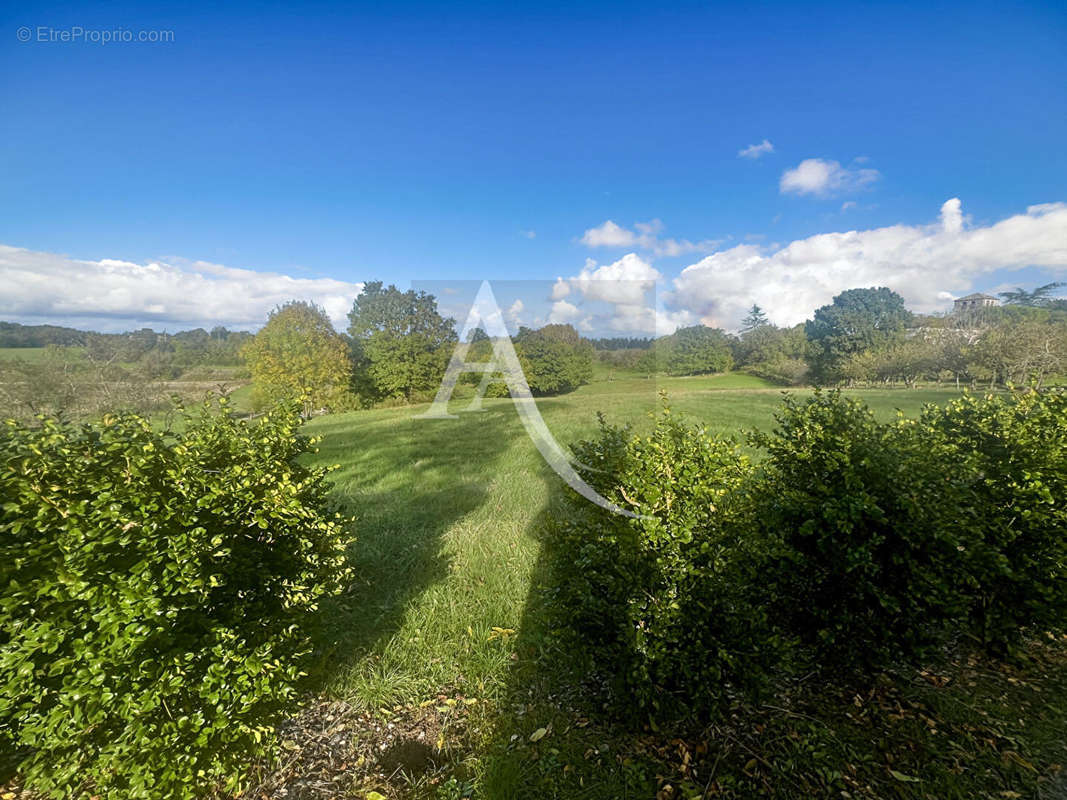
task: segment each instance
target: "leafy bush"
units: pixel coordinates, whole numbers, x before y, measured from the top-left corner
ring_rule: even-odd
[[[184,433],[157,433],[145,419],[131,415],[105,417],[101,422],[77,427],[46,418],[37,429],[8,423],[0,436],[0,609],[0,730],[21,755],[20,771],[30,787],[56,797],[91,794],[109,797],[191,797],[221,783],[232,790],[250,754],[266,752],[273,722],[293,697],[312,645],[309,636],[317,601],[337,591],[346,575],[342,519],[328,512],[325,470],[302,467],[296,459],[310,447],[292,410],[274,411],[254,426],[233,420],[223,411],[187,416]]]
[[[753,469],[733,441],[712,439],[705,431],[677,423],[666,408],[650,437],[642,438],[601,422],[600,438],[574,446],[586,480],[619,504],[642,515],[640,520],[614,515],[575,495],[551,523],[550,540],[557,566],[551,595],[565,624],[599,667],[612,673],[619,695],[635,701],[639,709],[659,715],[687,710],[706,711],[739,690],[757,694],[785,650],[785,643],[769,625],[759,599],[760,540],[752,535],[751,503],[745,491]]]
[[[782,624],[812,647],[820,661],[868,665],[902,653],[916,653],[945,634],[947,621],[958,616],[965,603],[958,588],[960,532],[946,495],[948,487],[939,452],[916,446],[911,427],[879,423],[861,401],[843,398],[839,392],[817,392],[802,401],[787,397],[773,433],[752,435],[752,443],[766,451],[757,490],[759,527],[778,542],[778,557],[766,579],[772,590],[768,598]]]
[[[1030,391],[1009,396],[963,397],[942,408],[930,405],[911,428],[920,447],[929,452],[939,452],[944,470],[952,484],[950,522],[961,534],[961,581],[967,593],[972,634],[988,648],[1009,649],[1025,626],[1057,628],[1067,624],[1067,461],[1067,395],[1061,391],[1042,393]]]
[[[648,438],[601,423],[600,437],[574,447],[585,478],[603,495],[644,516],[638,520],[613,514],[571,494],[548,527],[555,574],[550,591],[564,635],[613,678],[619,696],[656,715],[710,711],[734,689],[757,694],[775,674],[813,666],[872,668],[906,657],[922,657],[949,639],[970,632],[989,648],[1008,649],[1026,627],[1055,631],[1067,621],[1067,394],[1029,392],[1006,397],[964,397],[945,408],[927,407],[918,419],[881,424],[863,404],[834,392],[818,392],[804,399],[786,399],[774,431],[750,437],[765,457],[753,468],[733,443],[676,422],[666,409]]]

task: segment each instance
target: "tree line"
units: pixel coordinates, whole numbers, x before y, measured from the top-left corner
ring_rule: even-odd
[[[754,304],[737,334],[700,325],[679,329],[673,334],[648,341],[596,340],[598,361],[612,367],[649,374],[695,375],[740,369],[783,384],[848,385],[901,383],[912,387],[921,381],[951,382],[960,385],[1039,384],[1067,369],[1067,301],[1050,296],[1060,284],[1053,283],[1031,290],[1019,289],[1001,293],[1003,305],[938,316],[912,313],[898,293],[884,287],[850,289],[837,295],[832,302],[815,310],[810,320],[788,328],[771,324],[765,310]]]
[[[923,380],[972,385],[1039,384],[1067,369],[1067,302],[1046,296],[1053,284],[1030,291],[1003,292],[1004,305],[940,316],[915,315],[905,307],[902,297],[887,289],[850,290],[837,296],[832,304],[819,308],[803,328],[808,341],[807,360],[813,382],[825,384],[889,383],[899,382],[912,386]]]
[[[119,334],[100,334],[59,327],[0,323],[0,343],[18,347],[50,347],[43,358],[0,361],[0,398],[10,413],[62,412],[82,416],[119,407],[146,411],[165,401],[169,381],[252,379],[255,405],[264,408],[280,400],[303,401],[305,413],[426,400],[436,391],[458,340],[455,321],[441,315],[434,295],[375,282],[367,283],[349,311],[347,329],[337,332],[323,308],[296,299],[275,309],[257,335],[218,327],[162,334],[148,328]],[[845,290],[799,325],[784,328],[771,323],[765,310],[754,304],[736,334],[700,324],[658,338],[622,337],[586,339],[571,325],[550,324],[536,330],[523,326],[511,339],[531,389],[537,395],[567,393],[592,380],[595,364],[637,375],[691,376],[742,370],[784,385],[849,385],[941,383],[994,387],[1010,383],[1039,385],[1067,370],[1067,301],[1051,295],[1061,284],[1052,283],[1030,290],[1021,288],[1000,294],[1004,305],[937,316],[914,314],[899,294],[883,286]],[[472,340],[467,360],[490,361],[492,342],[480,329]],[[488,384],[489,396],[507,395],[502,381]],[[479,374],[467,374],[462,381],[468,385],[482,381]]]
[[[318,409],[349,409],[379,403],[412,402],[430,398],[440,385],[448,362],[459,341],[454,319],[443,317],[432,294],[413,290],[404,291],[378,281],[366,283],[348,315],[347,331],[337,333],[324,309],[306,301],[292,301],[273,310],[261,332],[242,351],[252,376],[256,405],[266,406],[283,399],[299,399],[306,415]],[[532,392],[543,395],[572,391],[593,378],[594,348],[573,326],[552,324],[535,330],[522,326],[512,340]],[[481,363],[491,362],[492,340],[480,329],[473,333],[466,360]],[[508,390],[499,382],[490,384],[487,394],[501,396]],[[468,372],[463,383],[481,382],[482,375]]]
[[[223,326],[215,326],[210,331],[200,328],[173,333],[159,332],[147,327],[138,330],[119,333],[100,333],[53,325],[25,325],[18,323],[0,321],[0,348],[86,347],[93,359],[126,363],[133,363],[148,359],[171,371],[205,365],[237,365],[241,363],[241,349],[252,337],[251,332],[231,331]]]
[[[234,382],[248,378],[240,352],[254,335],[217,326],[209,332],[201,328],[175,333],[160,333],[148,328],[122,333],[107,334],[50,326],[26,326],[5,322],[0,330],[0,342],[15,343],[7,356],[0,361],[0,405],[5,415],[26,418],[42,414],[58,414],[70,418],[85,418],[120,409],[146,413],[171,406],[172,395],[201,395],[206,387],[233,388]]]

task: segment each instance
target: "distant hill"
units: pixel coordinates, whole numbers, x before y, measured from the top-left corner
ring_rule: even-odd
[[[91,359],[103,362],[135,363],[149,357],[157,367],[164,363],[175,369],[187,369],[194,366],[209,365],[237,365],[241,363],[240,350],[254,335],[245,331],[231,331],[222,326],[216,326],[209,331],[199,328],[172,333],[158,332],[148,328],[120,333],[99,333],[52,325],[23,325],[19,323],[0,321],[0,350],[39,349],[54,345],[66,347],[84,347]]]
[[[0,321],[0,347],[7,348],[28,348],[45,347],[49,345],[74,346],[85,346],[87,333],[71,328],[52,325],[23,325],[19,323]]]

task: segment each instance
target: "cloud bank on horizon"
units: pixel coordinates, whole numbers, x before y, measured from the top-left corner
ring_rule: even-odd
[[[976,281],[998,270],[1036,267],[1055,272],[1067,272],[1067,202],[1041,204],[988,226],[969,226],[957,197],[943,203],[938,220],[928,225],[896,225],[866,230],[817,234],[777,248],[743,244],[712,253],[683,269],[669,284],[649,261],[632,252],[611,264],[600,266],[590,259],[579,275],[558,281],[552,299],[559,299],[574,289],[590,297],[605,291],[595,287],[597,280],[625,279],[653,281],[663,285],[656,325],[621,302],[620,320],[642,325],[644,331],[671,329],[696,322],[735,330],[753,303],[762,306],[776,325],[793,325],[810,318],[813,311],[847,288],[886,286],[900,293],[914,310],[930,313],[947,309],[952,298],[973,289]]]
[[[872,229],[824,233],[769,247],[747,243],[720,250],[712,239],[699,242],[661,238],[663,224],[657,220],[626,228],[610,220],[585,231],[579,242],[590,249],[630,249],[605,265],[590,257],[574,276],[557,279],[551,290],[549,321],[632,334],[671,333],[676,327],[701,323],[734,330],[754,302],[766,310],[772,322],[783,326],[800,323],[844,289],[881,285],[895,289],[918,312],[935,312],[948,308],[952,297],[973,290],[976,283],[996,271],[1035,267],[1056,274],[1067,274],[1067,202],[1032,205],[1025,212],[982,227],[970,224],[957,197],[943,203],[937,221],[924,225],[894,225]],[[363,284],[327,278],[304,278],[180,259],[139,264],[116,259],[88,260],[0,245],[0,318],[29,323],[46,322],[120,331],[145,324],[170,328],[222,325],[253,329],[261,325],[272,308],[291,299],[309,299],[324,307],[339,330]],[[671,279],[653,264],[656,258],[708,252]],[[518,320],[524,308],[520,299],[509,308],[509,317]]]
[[[0,318],[31,324],[45,322],[106,331],[126,330],[144,325],[172,329],[224,325],[237,328],[259,328],[273,308],[291,299],[311,300],[324,308],[336,326],[346,327],[346,315],[363,285],[329,278],[297,278],[282,274],[234,268],[207,262],[175,259],[172,264],[159,261],[142,264],[113,259],[95,261],[75,259],[62,255],[0,245]]]

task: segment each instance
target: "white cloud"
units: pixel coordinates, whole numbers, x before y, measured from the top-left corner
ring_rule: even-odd
[[[525,238],[532,239],[536,238],[537,235],[535,230],[529,229],[531,230],[526,230],[520,232]]]
[[[897,225],[869,230],[819,234],[792,243],[773,251],[746,244],[715,253],[684,269],[674,282],[669,301],[672,308],[688,310],[710,324],[735,328],[753,302],[766,309],[773,322],[790,326],[809,318],[814,309],[831,301],[833,296],[848,288],[884,285],[901,293],[912,309],[928,312],[944,309],[947,296],[972,290],[974,279],[997,270],[1030,267],[1067,272],[1067,202],[1030,206],[1026,212],[985,227],[969,228],[957,197],[944,202],[938,221],[928,225]]]
[[[668,310],[645,304],[617,304],[609,312],[598,319],[604,328],[620,334],[655,336],[669,335],[680,327],[686,327],[698,323],[699,319],[686,309]]]
[[[947,234],[959,234],[963,228],[963,218],[961,208],[961,201],[957,198],[951,198],[942,205],[940,217],[943,231]]]
[[[645,260],[635,253],[629,253],[611,264],[599,266],[591,259],[587,259],[585,266],[578,275],[565,280],[560,277],[553,289],[553,299],[565,296],[572,291],[580,292],[583,298],[611,303],[641,304],[645,296],[663,276]],[[556,290],[562,286],[566,286],[566,291]]]
[[[629,247],[638,245],[638,236],[633,232],[621,227],[611,220],[607,220],[599,226],[586,230],[582,237],[581,242],[589,247]]]
[[[807,194],[821,196],[857,191],[870,185],[880,178],[880,174],[877,170],[868,168],[852,169],[843,167],[837,161],[812,158],[803,161],[795,167],[784,171],[780,179],[780,192],[784,194],[791,193],[801,195]]]
[[[598,265],[594,259],[586,259],[585,265],[578,275],[568,278],[559,277],[551,289],[551,298],[554,302],[548,322],[572,322],[580,317],[579,327],[582,331],[609,330],[614,332],[647,335],[655,333],[670,333],[680,324],[691,324],[692,315],[684,310],[669,312],[656,308],[655,288],[664,276],[639,254],[630,253],[607,265]],[[563,297],[572,297],[575,302],[564,301]]]
[[[521,299],[516,299],[508,309],[506,313],[507,321],[511,324],[512,328],[517,328],[522,322],[520,315],[525,309],[525,305]]]
[[[562,324],[571,323],[578,319],[582,314],[581,310],[576,306],[564,300],[560,300],[553,303],[548,319],[549,323],[558,324]]]
[[[851,208],[853,208],[857,205],[855,201],[844,201],[841,206],[841,212],[845,212]]]
[[[339,330],[347,326],[346,315],[363,285],[329,278],[295,278],[288,275],[233,268],[207,262],[172,259],[172,263],[154,262],[142,264],[112,259],[93,261],[75,259],[62,255],[0,245],[0,317],[28,322],[47,321],[85,325],[92,323],[97,329],[120,330],[139,325],[174,328],[222,324],[240,328],[256,328],[264,323],[269,312],[276,306],[292,299],[312,300],[323,307]]]
[[[670,257],[695,252],[709,252],[719,245],[719,241],[707,240],[692,242],[688,240],[664,239],[658,238],[664,227],[662,221],[655,219],[648,222],[636,223],[633,231],[623,227],[611,220],[607,220],[599,226],[586,230],[580,240],[582,244],[592,248],[601,247],[636,248],[652,252],[656,256]]]
[[[774,152],[774,147],[772,143],[765,138],[760,144],[753,144],[738,151],[738,156],[744,158],[753,159],[757,159],[764,155]]]

